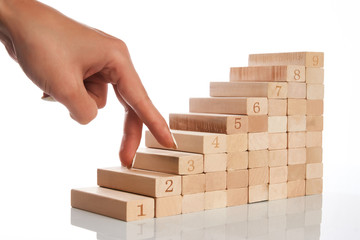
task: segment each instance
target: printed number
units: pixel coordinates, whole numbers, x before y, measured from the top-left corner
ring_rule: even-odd
[[[240,129],[242,125],[241,124],[241,118],[235,118],[235,129]]]
[[[261,109],[260,110],[260,106],[259,102],[255,102],[253,106],[253,112],[255,113],[259,113]]]
[[[282,87],[283,86],[276,86],[277,94],[278,97],[280,95],[280,91]]]
[[[166,186],[169,182],[169,185],[165,192],[173,192],[173,188],[171,188],[173,184],[173,180],[167,180],[166,182]]]
[[[214,145],[214,148],[219,148],[219,142],[218,137],[217,137],[213,140],[212,145]]]
[[[194,171],[195,167],[194,164],[194,160],[189,160],[188,163],[189,164],[188,171],[190,172]]]
[[[300,75],[300,70],[299,69],[295,69],[294,72],[294,80],[297,80],[295,81],[300,80],[301,76]]]
[[[313,56],[313,66],[318,66],[319,62],[319,57],[317,56]]]
[[[137,216],[146,216],[143,211],[143,204],[136,206],[140,208],[140,214]]]

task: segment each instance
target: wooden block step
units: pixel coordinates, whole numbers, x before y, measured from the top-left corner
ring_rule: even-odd
[[[271,184],[284,183],[284,182],[286,183],[288,179],[288,166],[282,166],[278,167],[270,167],[269,170],[269,183]]]
[[[269,99],[268,102],[268,115],[271,116],[286,116],[287,114],[287,99]]]
[[[306,195],[308,195],[321,194],[323,190],[323,179],[321,178],[317,179],[310,179],[306,180]]]
[[[269,163],[269,155],[268,150],[259,150],[255,151],[249,151],[248,167],[251,168],[257,168],[264,167],[268,167]]]
[[[307,84],[307,99],[314,100],[323,100],[324,98],[324,85],[322,84]]]
[[[262,184],[264,185],[249,186],[249,203],[259,202],[268,200],[269,198],[269,185],[267,184]]]
[[[287,182],[282,182],[284,183],[269,184],[269,198],[270,202],[272,200],[286,199],[287,197]]]
[[[125,221],[132,221],[144,219],[153,218],[154,216],[154,199],[152,198],[134,194],[130,193],[113,190],[105,188],[97,187],[92,187],[88,188],[72,189],[71,192],[71,206],[76,208],[103,215]]]
[[[194,194],[189,194],[183,195],[182,200],[182,214],[190,213],[195,212],[203,211],[205,208],[205,194],[203,193],[196,193]]]
[[[307,116],[306,119],[306,125],[307,131],[322,131],[323,129],[323,116]]]
[[[266,132],[268,131],[268,116],[266,115],[249,115],[248,118],[248,131],[249,133]]]
[[[323,111],[324,107],[323,104],[323,100],[309,100],[308,98],[307,102],[307,106],[306,108],[307,112],[306,115],[311,116],[318,116],[323,115]]]
[[[288,99],[287,106],[287,115],[306,115],[307,111],[306,106],[307,108],[307,100],[305,99]]]
[[[320,131],[311,131],[306,132],[306,147],[322,147],[322,132]]]
[[[204,171],[205,173],[210,172],[225,171],[227,167],[228,155],[229,154],[223,153],[218,153],[216,154],[205,154],[204,157]]]
[[[321,163],[322,161],[322,148],[320,147],[307,147],[306,150],[306,163]]]
[[[254,54],[249,54],[248,66],[263,66],[284,65],[298,65],[308,67],[316,67],[320,68],[324,66],[324,52],[290,52],[286,53],[276,53]]]
[[[236,206],[246,204],[248,203],[248,188],[233,188],[235,189],[230,189],[226,190],[227,194],[227,207]]]
[[[226,143],[227,141],[227,153],[234,152],[242,152],[247,150],[248,148],[248,135],[245,133],[241,133],[243,134],[234,134],[225,136],[227,137]]]
[[[306,145],[306,132],[288,132],[288,148],[304,148]]]
[[[226,190],[220,190],[222,191],[217,191],[205,192],[205,210],[207,210],[219,208],[225,208],[227,204],[227,194]]]
[[[227,155],[227,170],[234,170],[247,169],[248,167],[248,162],[249,152],[247,151],[243,152],[239,152],[229,153]]]
[[[271,133],[278,133],[282,132],[286,133],[287,131],[287,116],[269,116],[268,119],[268,132]]]
[[[268,148],[269,150],[273,150],[286,149],[287,147],[288,141],[287,136],[288,138],[287,133],[269,133],[268,135],[268,139],[269,143],[268,144]]]
[[[156,218],[161,217],[171,216],[178,215],[182,213],[182,197],[183,196],[179,195],[177,196],[163,197],[159,198],[155,198],[155,216]]]
[[[288,156],[288,150],[286,149],[281,149],[277,150],[269,150],[269,167],[274,167],[287,166],[288,162],[287,158]]]
[[[310,164],[306,164],[306,179],[310,179],[321,178],[323,177],[323,163],[312,163]]]
[[[242,169],[244,170],[233,170],[227,171],[227,189],[242,188],[247,188],[249,185],[249,171],[246,169]]]
[[[323,84],[324,82],[324,69],[322,68],[307,67],[305,70],[306,83]]]
[[[181,177],[182,179],[182,189],[181,194],[183,195],[199,193],[205,192],[206,186],[206,179],[205,174],[197,174],[193,175],[185,175]]]
[[[288,165],[305,164],[306,162],[306,148],[295,148],[291,149],[288,149]]]
[[[269,183],[269,168],[267,167],[263,167],[261,168],[257,168],[249,169],[249,186],[261,185]]]
[[[288,181],[304,180],[305,179],[306,171],[306,164],[297,164],[293,165],[289,165],[288,168]]]
[[[296,115],[294,116],[288,116],[288,126],[287,128],[288,132],[295,132],[306,131],[306,116],[304,115]]]
[[[217,172],[213,172],[205,173],[206,184],[205,185],[205,191],[207,192],[211,191],[226,190],[227,176],[227,175],[226,171],[221,171]]]
[[[261,150],[268,149],[269,141],[268,132],[263,132],[259,133],[249,133],[248,136],[248,150]]]
[[[292,82],[293,83],[288,83],[288,98],[295,99],[306,99],[307,95],[307,87],[306,83],[302,83]]]
[[[135,169],[128,169],[124,167],[112,167],[110,168],[102,168],[98,169],[97,174],[98,185],[102,187],[110,188],[123,191],[154,197],[161,197],[179,195],[181,194],[181,176],[157,172]]]
[[[288,198],[292,198],[296,197],[305,196],[305,180],[297,180],[295,181],[288,181],[287,194],[288,192]]]

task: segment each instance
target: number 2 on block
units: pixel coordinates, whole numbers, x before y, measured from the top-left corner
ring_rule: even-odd
[[[165,185],[169,184],[168,188],[164,191],[166,192],[173,192],[173,187],[172,189],[173,181],[174,180],[166,180],[165,184],[167,184]]]
[[[215,148],[219,148],[220,143],[219,142],[218,136],[216,137],[215,138],[212,143],[212,144],[214,147]]]

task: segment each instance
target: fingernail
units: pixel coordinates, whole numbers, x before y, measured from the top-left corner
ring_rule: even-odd
[[[56,100],[52,97],[49,95],[45,93],[43,93],[43,96],[41,98],[42,100],[52,102],[56,102]]]
[[[178,147],[177,143],[173,134],[171,132],[171,134],[173,141],[173,149],[178,149]]]

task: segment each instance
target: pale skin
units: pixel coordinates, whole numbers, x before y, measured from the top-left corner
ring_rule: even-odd
[[[133,65],[126,45],[123,41],[98,30],[79,23],[69,18],[52,8],[33,0],[0,0],[0,40],[4,45],[9,54],[21,67],[25,73],[43,92],[62,104],[68,109],[71,117],[81,124],[87,124],[96,117],[98,110],[105,106],[107,98],[108,85],[111,84],[119,101],[123,105],[125,112],[124,130],[119,155],[122,165],[130,167],[141,139],[143,123],[148,127],[161,145],[170,148],[176,148],[176,144],[166,122],[150,100],[142,83]]]

